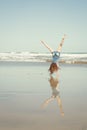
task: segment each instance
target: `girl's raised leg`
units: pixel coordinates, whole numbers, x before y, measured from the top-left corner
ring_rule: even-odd
[[[45,42],[41,41],[41,42],[52,54],[53,50],[53,49],[48,46]]]
[[[65,33],[58,47],[58,52],[61,52],[64,41],[66,37],[66,35]]]

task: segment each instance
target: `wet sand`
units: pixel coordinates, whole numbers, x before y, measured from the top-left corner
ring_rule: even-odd
[[[50,63],[0,63],[0,130],[33,130],[37,129],[38,130],[69,130],[87,130],[87,100],[86,102],[87,96],[87,65],[71,65],[61,64],[60,66],[61,68],[58,73],[58,85],[59,89],[58,94],[58,101],[55,97],[52,101],[48,100],[52,97],[53,91],[52,93],[52,88],[50,82],[49,83],[50,77],[48,71],[48,70]],[[45,107],[42,107],[46,100],[47,102]]]

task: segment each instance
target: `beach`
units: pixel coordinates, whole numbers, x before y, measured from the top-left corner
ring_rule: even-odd
[[[52,101],[48,103],[46,107],[43,107],[43,103],[52,96],[52,91],[49,80],[50,76],[48,71],[50,64],[50,62],[40,62],[42,63],[36,62],[0,62],[0,130],[36,130],[34,129],[41,130],[72,130],[87,130],[87,100],[86,102],[87,96],[87,64],[60,64],[60,70],[58,71],[58,75],[59,93],[58,97],[61,102],[61,107],[57,102],[56,98]]]

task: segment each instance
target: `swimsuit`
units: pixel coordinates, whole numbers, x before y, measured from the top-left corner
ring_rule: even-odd
[[[52,54],[53,59],[52,60],[53,63],[57,63],[59,59],[60,55],[60,52],[56,51],[53,51]]]

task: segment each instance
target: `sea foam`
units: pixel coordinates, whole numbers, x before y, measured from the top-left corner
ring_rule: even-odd
[[[12,61],[21,62],[19,61],[24,62],[51,62],[52,58],[52,55],[49,53],[37,53],[23,52],[7,52],[5,53],[0,53],[0,61]],[[87,53],[61,53],[59,62],[64,63],[71,63],[69,64],[74,63],[80,63],[87,64]]]

